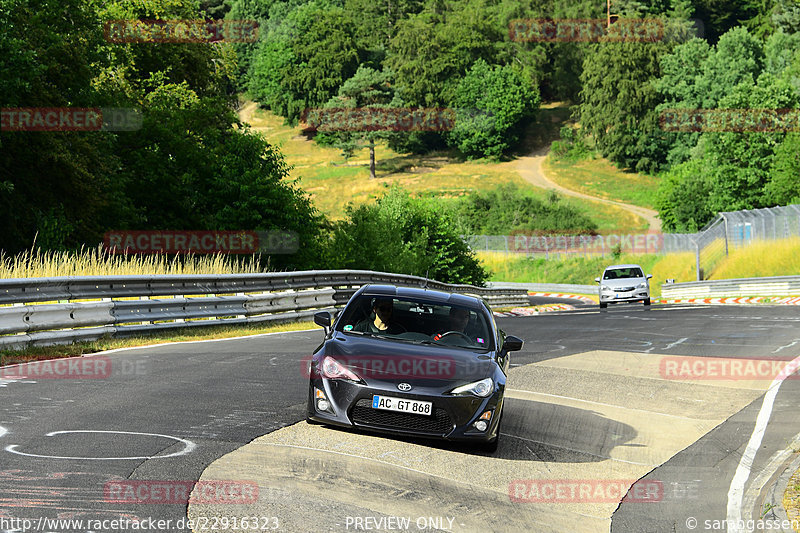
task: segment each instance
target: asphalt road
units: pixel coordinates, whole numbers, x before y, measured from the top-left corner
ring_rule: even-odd
[[[40,366],[38,375],[20,379],[9,369],[0,385],[0,531],[20,531],[13,518],[31,519],[37,531],[85,531],[89,528],[40,523],[40,519],[107,519],[130,517],[172,520],[171,527],[149,529],[175,531],[178,521],[187,516],[187,503],[141,503],[109,497],[109,487],[122,480],[196,482],[204,472],[239,472],[241,476],[210,479],[248,479],[262,470],[274,479],[270,487],[259,481],[262,504],[273,497],[274,508],[241,506],[249,511],[278,515],[279,521],[260,524],[286,531],[354,530],[347,517],[369,514],[413,514],[415,509],[437,509],[457,522],[432,524],[428,531],[513,530],[526,523],[530,531],[689,531],[686,520],[691,515],[699,521],[725,519],[731,480],[749,443],[769,380],[746,383],[659,379],[657,367],[666,357],[725,358],[792,358],[800,355],[800,315],[794,307],[628,305],[608,308],[582,307],[570,312],[497,319],[501,328],[526,340],[525,349],[514,355],[503,441],[495,458],[444,445],[355,434],[304,424],[306,385],[302,362],[321,341],[322,331],[299,332],[211,342],[186,343],[109,353],[97,361],[109,364],[93,379],[50,379]],[[620,479],[649,479],[664,489],[660,497],[643,502],[514,503],[507,493],[517,476],[551,475],[551,479],[612,479],[615,472]],[[773,455],[785,447],[800,430],[796,414],[800,391],[796,379],[781,384],[748,479],[764,471]],[[261,446],[257,462],[236,461],[253,446]],[[387,503],[380,488],[405,494],[396,501]],[[199,507],[194,514],[238,507]],[[322,482],[334,492],[317,493]],[[498,522],[499,513],[515,518]],[[481,485],[496,488],[482,493]]]

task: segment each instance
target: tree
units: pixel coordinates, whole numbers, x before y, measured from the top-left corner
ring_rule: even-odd
[[[490,66],[480,58],[470,69],[457,87],[453,101],[457,114],[456,126],[448,135],[448,141],[470,157],[499,157],[510,148],[517,144],[526,121],[532,118],[539,104],[538,90],[530,85],[518,71],[509,66]]]
[[[800,2],[797,0],[776,0],[771,15],[771,21],[777,30],[782,30],[787,33],[793,33],[800,32]]]
[[[678,232],[696,232],[715,216],[715,212],[708,206],[708,196],[712,188],[706,178],[710,174],[709,163],[704,159],[694,159],[675,165],[666,172],[660,182],[655,204],[662,222],[662,227],[665,231]]]
[[[272,111],[286,118],[289,123],[295,124],[305,110],[323,105],[335,95],[343,82],[354,74],[361,61],[356,36],[358,25],[343,8],[330,5],[322,0],[317,0],[298,6],[290,12],[273,35],[275,39],[263,42],[253,61],[250,88],[264,97],[262,102],[267,104]]]
[[[789,133],[780,146],[776,149],[770,174],[770,180],[766,186],[767,204],[784,205],[800,203],[800,133]]]
[[[111,135],[104,132],[36,132],[0,131],[0,226],[0,249],[12,252],[31,247],[34,240],[47,248],[62,249],[95,239],[102,235],[102,218],[110,201],[109,183],[113,181],[113,170],[116,164]],[[3,74],[0,78],[0,101],[3,107],[98,107],[111,102],[91,85],[95,70],[107,64],[107,57],[100,52],[103,43],[102,22],[96,14],[96,3],[77,0],[65,0],[56,7],[44,0],[0,0],[0,56],[3,62]]]
[[[770,174],[776,149],[787,134],[778,127],[778,131],[710,132],[703,134],[707,141],[703,155],[709,159],[710,171],[707,178],[711,186],[708,203],[712,210],[723,211],[764,207],[769,204],[764,188],[770,180]],[[797,108],[799,95],[787,83],[770,74],[762,74],[754,85],[744,82],[736,86],[729,95],[720,100],[720,109],[755,110],[765,114],[762,110]],[[758,122],[747,124],[747,128],[758,128]]]
[[[433,107],[449,105],[452,101],[458,82],[474,62],[481,58],[494,64],[498,52],[496,43],[503,41],[503,35],[493,23],[480,16],[481,11],[475,8],[477,0],[460,2],[453,7],[453,11],[442,11],[438,14],[427,10],[399,22],[396,35],[392,40],[386,63],[395,75],[398,96],[408,105]]]
[[[583,65],[581,103],[577,108],[582,128],[590,135],[603,155],[620,166],[634,169],[639,172],[652,172],[658,170],[665,159],[670,140],[660,128],[656,108],[662,100],[653,83],[661,75],[660,60],[669,50],[671,44],[660,42],[609,42],[604,40],[591,46]]]
[[[436,199],[414,199],[401,189],[393,188],[374,203],[348,207],[346,220],[336,225],[330,245],[330,259],[332,268],[366,269],[424,276],[443,282],[482,285],[489,276],[461,236],[453,218]]]
[[[380,109],[389,109],[393,99],[393,92],[390,73],[385,71],[381,72],[362,65],[358,69],[353,77],[347,80],[340,88],[337,96],[328,101],[324,108],[358,108],[375,110],[375,117],[380,116]],[[350,157],[354,151],[366,145],[369,149],[370,157],[370,178],[375,178],[375,142],[380,139],[387,139],[393,134],[387,130],[365,131],[335,131],[320,134],[342,150],[346,156]]]
[[[673,109],[697,109],[702,108],[703,94],[700,90],[700,83],[699,79],[702,75],[702,67],[714,51],[703,39],[693,39],[676,47],[671,53],[664,56],[661,60],[661,77],[654,82],[654,86],[664,100],[656,109],[660,114],[665,111]],[[671,132],[666,135],[669,141],[670,148],[666,156],[666,166],[670,167],[688,160],[692,149],[696,146],[700,132]]]

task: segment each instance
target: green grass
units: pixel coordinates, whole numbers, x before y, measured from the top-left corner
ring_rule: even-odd
[[[588,158],[573,162],[562,160],[556,160],[550,155],[544,162],[543,168],[554,181],[567,188],[595,196],[653,209],[656,193],[659,183],[659,178],[642,174],[622,171],[605,159],[599,158]]]
[[[602,274],[603,269],[610,264],[632,263],[641,265],[646,273],[652,273],[651,289],[654,297],[660,296],[660,286],[666,279],[673,278],[678,282],[694,280],[694,257],[692,253],[659,255],[655,254],[623,254],[617,259],[607,256],[573,257],[556,259],[532,258],[522,255],[507,254],[499,252],[478,252],[477,255],[482,264],[491,271],[491,281],[501,281],[535,283],[558,283],[588,285],[595,285],[594,279]]]

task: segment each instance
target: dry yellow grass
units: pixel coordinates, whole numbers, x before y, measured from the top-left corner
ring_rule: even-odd
[[[791,275],[800,275],[800,236],[787,239],[757,242],[743,248],[730,251],[728,256],[720,261],[712,274],[711,279],[730,279],[752,277],[761,277]]]
[[[600,158],[596,159],[589,158],[574,162],[553,160],[552,155],[544,161],[544,166],[548,174],[557,182],[564,187],[602,198],[624,202],[648,208],[653,208],[653,203],[659,183],[659,178],[633,172],[628,172],[621,170],[608,160]]]
[[[442,197],[456,197],[471,192],[492,189],[501,184],[514,183],[542,198],[547,197],[547,191],[533,187],[520,176],[515,161],[493,162],[484,160],[457,162],[444,153],[434,153],[422,156],[399,154],[381,143],[376,148],[377,178],[370,179],[368,166],[369,154],[366,148],[356,152],[350,160],[346,160],[339,149],[317,145],[300,134],[302,130],[284,125],[282,118],[264,110],[257,110],[249,120],[250,126],[279,148],[292,166],[291,177],[299,180],[300,187],[311,195],[314,205],[332,220],[343,219],[345,206],[350,202],[357,204],[382,196],[387,187],[396,184],[415,194],[435,194]],[[576,207],[587,213],[598,225],[600,230],[613,230],[618,231],[643,227],[642,220],[615,206],[572,198],[563,198],[563,202]]]
[[[261,271],[254,256],[248,256],[240,262],[228,255],[223,254],[209,255],[189,255],[182,257],[168,257],[160,255],[129,255],[111,254],[99,248],[83,248],[79,253],[51,251],[43,252],[39,249],[10,256],[0,251],[0,279],[15,278],[102,275],[146,275],[169,274],[211,274],[252,273]]]
[[[696,281],[695,256],[692,252],[680,252],[665,255],[653,265],[651,272],[653,275],[653,286],[660,285],[667,279],[675,279],[675,282]]]

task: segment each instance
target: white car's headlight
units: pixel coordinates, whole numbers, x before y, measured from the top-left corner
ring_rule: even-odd
[[[610,291],[611,289],[610,287],[605,285],[601,285],[601,290],[606,291]]]
[[[488,397],[493,392],[494,386],[493,380],[490,378],[485,378],[485,379],[461,386],[457,387],[450,392],[452,394],[461,394],[470,393],[480,397]]]
[[[647,287],[647,283],[645,282],[643,282],[639,284],[637,288],[640,289],[646,289]]]

